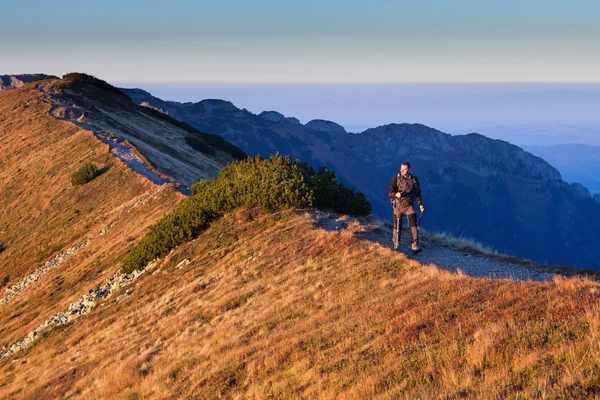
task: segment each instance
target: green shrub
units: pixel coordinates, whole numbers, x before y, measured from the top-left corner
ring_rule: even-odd
[[[205,142],[211,146],[221,150],[229,154],[236,159],[241,160],[245,159],[249,156],[241,149],[227,140],[220,136],[207,133],[200,133]]]
[[[132,248],[123,261],[122,273],[127,273],[144,268],[151,260],[164,255],[177,246],[193,239],[206,229],[211,221],[239,207],[260,207],[270,212],[291,208],[317,207],[354,215],[367,215],[371,213],[371,206],[361,193],[356,192],[337,182],[333,171],[323,168],[316,171],[308,166],[306,162],[292,161],[290,157],[276,155],[267,160],[262,160],[259,156],[228,164],[214,181],[200,181],[191,186],[192,196],[183,201],[181,205],[169,213],[152,226],[144,238]]]
[[[69,80],[73,82],[85,83],[110,92],[131,100],[126,94],[119,89],[111,85],[105,81],[97,78],[94,76],[83,73],[72,72],[67,74],[63,75],[63,79]]]
[[[213,156],[216,155],[216,151],[202,140],[196,137],[187,135],[185,139],[187,144],[196,150],[201,152],[205,154]]]
[[[310,186],[313,190],[315,195],[315,202],[314,207],[320,209],[329,209],[339,213],[351,215],[369,215],[372,210],[370,203],[366,199],[363,193],[357,192],[353,189],[349,188],[342,183],[337,182],[335,171],[322,166],[316,173],[313,168],[309,167],[304,162],[304,168],[307,170],[306,175]]]
[[[80,186],[89,182],[94,179],[97,175],[98,171],[95,165],[91,163],[85,163],[82,167],[75,171],[71,177],[71,182],[73,186]]]

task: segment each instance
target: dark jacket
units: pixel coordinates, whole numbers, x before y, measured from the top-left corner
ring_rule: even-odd
[[[420,207],[422,204],[421,190],[418,178],[410,173],[409,176],[405,177],[400,174],[396,175],[398,176],[393,177],[389,187],[388,194],[392,203],[396,198],[396,193],[400,192],[402,197],[403,198],[411,202],[415,199]]]

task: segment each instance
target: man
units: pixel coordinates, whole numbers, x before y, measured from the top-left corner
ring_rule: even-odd
[[[421,189],[417,177],[410,173],[410,162],[403,162],[401,165],[400,173],[392,179],[388,193],[393,206],[393,218],[394,222],[393,241],[395,251],[399,250],[402,224],[402,215],[406,215],[409,227],[409,231],[411,238],[413,255],[422,251],[418,243],[417,217],[414,205],[415,198],[422,214],[425,212],[421,196]]]

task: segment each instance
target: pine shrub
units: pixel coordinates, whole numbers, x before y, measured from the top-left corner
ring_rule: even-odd
[[[263,160],[258,156],[228,164],[214,181],[200,181],[191,186],[192,196],[183,201],[181,205],[169,213],[152,226],[144,238],[132,248],[123,261],[122,273],[127,273],[142,269],[152,260],[166,254],[172,249],[195,238],[206,229],[211,221],[240,207],[259,207],[269,212],[274,212],[290,208],[303,208],[314,207],[354,215],[367,215],[371,213],[371,206],[362,193],[358,193],[337,182],[334,171],[324,168],[315,171],[304,162],[292,161],[290,157],[276,155],[267,160]]]
[[[128,96],[123,92],[119,89],[111,85],[105,81],[97,78],[91,75],[83,73],[71,72],[63,75],[63,79],[71,80],[69,81],[73,82],[84,83],[89,84],[96,87],[112,93],[130,100],[129,96]]]
[[[98,172],[97,168],[94,164],[90,163],[85,163],[82,167],[75,171],[71,177],[71,182],[73,186],[80,186],[86,184],[92,180],[96,177]]]

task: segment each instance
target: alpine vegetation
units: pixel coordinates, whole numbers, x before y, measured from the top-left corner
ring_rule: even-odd
[[[329,209],[333,211],[356,216],[371,214],[371,206],[363,194],[347,187],[342,183],[337,182],[335,172],[323,167],[317,171],[304,162],[276,154],[267,161],[258,156],[228,164],[214,181],[200,181],[191,186],[193,195],[151,227],[145,237],[131,249],[123,262],[122,272],[126,273],[143,268],[150,261],[167,253],[177,246],[195,238],[207,228],[210,222],[240,207],[260,207],[271,213],[290,208],[308,208]]]
[[[75,171],[71,177],[71,182],[73,186],[80,186],[85,184],[91,181],[97,176],[98,172],[97,168],[94,164],[90,163],[86,163],[76,171]]]

